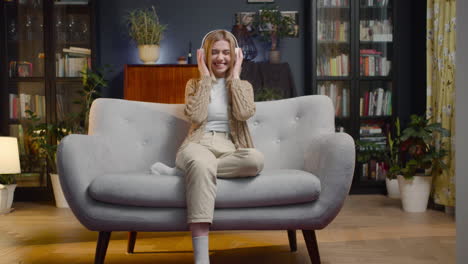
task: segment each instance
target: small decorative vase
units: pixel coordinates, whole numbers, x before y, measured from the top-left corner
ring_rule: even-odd
[[[139,55],[140,60],[145,64],[155,64],[158,59],[159,59],[160,51],[160,46],[158,45],[138,45]]]
[[[269,62],[273,64],[279,64],[281,61],[281,54],[279,50],[270,50],[269,55]]]
[[[407,212],[424,212],[426,211],[429,198],[432,180],[432,176],[414,176],[413,179],[405,179],[402,175],[398,175],[398,181],[400,189],[403,210]]]
[[[51,180],[53,188],[54,195],[57,209],[58,208],[69,208],[69,206],[64,196],[59,179],[59,175],[50,173]]]
[[[395,199],[399,199],[400,197],[400,191],[398,181],[397,179],[392,179],[386,178],[385,180],[386,182],[387,194],[389,198]]]

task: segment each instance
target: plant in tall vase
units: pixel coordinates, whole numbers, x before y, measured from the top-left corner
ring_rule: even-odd
[[[391,131],[388,132],[387,135],[388,148],[385,154],[385,160],[388,165],[389,169],[386,175],[386,185],[388,197],[396,199],[401,197],[399,188],[398,183],[397,176],[401,174],[401,167],[400,146],[401,130],[400,121],[398,117],[395,122],[395,136],[392,135]]]
[[[86,134],[88,129],[89,119],[89,113],[92,103],[95,99],[100,97],[100,89],[107,86],[107,81],[104,77],[105,73],[109,71],[107,64],[103,68],[95,70],[87,69],[81,72],[82,76],[82,88],[76,92],[79,96],[77,100],[73,101],[73,104],[79,105],[79,111],[66,114],[65,119],[52,123],[38,123],[41,119],[32,111],[26,111],[30,125],[27,130],[33,142],[37,147],[39,151],[38,156],[42,160],[47,172],[50,174],[54,192],[54,196],[56,201],[56,206],[60,208],[66,208],[68,205],[64,197],[59,180],[56,159],[57,146],[66,135],[73,134]]]
[[[259,35],[262,41],[266,42],[270,45],[270,49],[269,56],[270,63],[280,63],[280,56],[279,43],[282,38],[286,37],[294,26],[294,21],[292,17],[287,16],[283,16],[279,10],[279,6],[269,7],[271,6],[266,6],[258,11],[258,16],[256,17],[255,24],[257,26]]]
[[[451,133],[446,129],[444,129],[440,123],[432,123],[424,116],[412,115],[410,123],[403,131],[400,140],[400,154],[403,159],[401,164],[403,164],[400,169],[401,175],[398,176],[398,180],[401,194],[403,209],[408,212],[424,212],[427,208],[432,182],[432,175],[440,174],[447,166],[444,160],[448,152],[442,141],[442,137],[448,137]]]
[[[160,42],[163,36],[163,33],[167,26],[160,24],[159,18],[157,14],[154,5],[150,8],[140,8],[129,11],[127,15],[124,17],[124,21],[127,27],[130,38],[134,40],[138,47],[140,60],[145,64],[154,64],[159,58]]]

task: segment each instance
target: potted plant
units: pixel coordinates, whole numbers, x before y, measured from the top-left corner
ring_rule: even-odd
[[[33,111],[27,110],[26,112],[31,125],[26,129],[34,144],[38,146],[39,153],[38,154],[39,158],[43,160],[47,170],[50,174],[57,208],[68,208],[68,205],[64,197],[59,180],[56,161],[56,157],[57,147],[60,141],[68,134],[87,134],[89,113],[93,101],[100,96],[99,89],[107,86],[107,82],[104,77],[107,66],[103,68],[95,71],[88,69],[81,72],[82,76],[82,89],[76,92],[80,95],[78,100],[72,102],[80,106],[80,110],[75,113],[70,113],[62,120],[55,123],[38,123],[40,120]]]
[[[14,196],[14,192],[17,186],[15,178],[13,174],[0,174],[0,214],[10,211],[13,201]],[[2,191],[5,190],[5,192]]]
[[[403,130],[400,140],[400,151],[405,160],[400,170],[402,175],[398,175],[398,180],[401,194],[403,209],[408,212],[423,212],[426,210],[431,188],[432,178],[433,173],[437,174],[447,167],[443,159],[447,154],[447,150],[441,142],[443,137],[449,136],[449,131],[443,128],[440,123],[432,123],[423,116],[412,115],[408,127]]]
[[[255,22],[258,29],[258,33],[262,40],[268,42],[270,45],[269,59],[271,63],[280,63],[280,52],[278,48],[280,40],[288,35],[293,27],[295,22],[292,17],[288,16],[283,16],[279,10],[278,6],[273,7],[265,6],[263,9],[259,10],[257,18]]]
[[[387,135],[388,147],[385,157],[387,163],[389,167],[389,169],[386,175],[386,185],[388,197],[396,199],[401,197],[398,183],[397,176],[401,174],[401,163],[399,147],[400,149],[400,143],[401,131],[399,118],[398,117],[395,123],[396,136],[393,137],[390,130]]]
[[[141,9],[135,9],[129,12],[124,18],[128,31],[129,36],[134,40],[138,47],[140,59],[146,64],[154,64],[158,60],[159,56],[160,42],[162,38],[164,30],[166,29],[166,25],[160,25],[159,18],[153,5],[151,8]]]

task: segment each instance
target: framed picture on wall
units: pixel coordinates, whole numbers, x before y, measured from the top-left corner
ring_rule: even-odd
[[[288,37],[296,38],[299,37],[299,15],[298,11],[281,11],[281,15],[284,17],[290,17],[294,22],[290,29],[288,33]]]
[[[254,21],[256,13],[257,12],[239,12],[235,14],[235,21],[237,25],[243,25],[247,30],[251,34],[255,32]]]

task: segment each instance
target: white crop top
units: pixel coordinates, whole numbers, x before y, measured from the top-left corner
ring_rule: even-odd
[[[224,78],[219,78],[213,86],[211,90],[210,97],[210,102],[208,106],[208,112],[207,123],[204,131],[210,131],[212,130],[226,132],[230,132],[229,126],[228,109],[227,110],[228,102],[228,96],[227,89]]]

